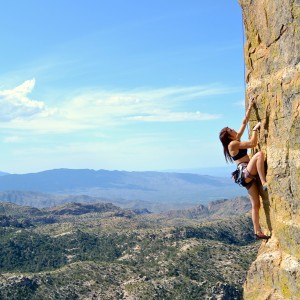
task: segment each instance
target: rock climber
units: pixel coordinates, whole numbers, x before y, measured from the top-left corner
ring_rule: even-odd
[[[260,129],[261,123],[257,123],[252,130],[252,137],[247,141],[240,141],[241,136],[242,136],[250,117],[251,110],[254,104],[254,98],[250,102],[240,128],[237,132],[233,129],[226,127],[221,130],[219,137],[222,143],[226,162],[236,163],[237,167],[237,174],[240,179],[239,183],[247,189],[252,206],[252,220],[256,239],[268,239],[271,237],[264,234],[260,228],[259,217],[260,201],[258,188],[255,176],[258,174],[264,191],[267,191],[268,187],[265,174],[264,161],[264,156],[263,152],[259,151],[250,159],[247,153],[247,149],[256,147],[258,140],[258,130]]]

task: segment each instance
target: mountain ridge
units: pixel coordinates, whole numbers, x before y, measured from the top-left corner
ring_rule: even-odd
[[[231,198],[237,196],[245,195],[245,191],[233,184],[230,178],[216,177],[205,175],[186,173],[171,173],[147,171],[148,172],[138,172],[98,170],[84,169],[55,169],[36,173],[22,174],[12,174],[0,176],[0,191],[18,191],[56,194],[83,195],[101,198],[111,201],[113,200],[126,201],[132,200],[147,201],[162,203],[179,202],[190,203],[200,202],[205,204],[211,200],[223,198]]]

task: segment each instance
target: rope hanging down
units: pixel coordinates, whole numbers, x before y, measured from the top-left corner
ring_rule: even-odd
[[[244,81],[244,86],[245,110],[245,117],[246,115],[246,110],[247,98],[246,75],[246,66],[245,61],[246,63],[245,56],[245,31],[244,22],[243,11],[242,14],[241,22],[242,28],[242,34],[243,52],[243,63]],[[249,122],[247,122],[247,125],[246,125],[248,133],[248,137],[249,139],[251,138],[250,133]],[[252,156],[253,156],[255,152],[254,148],[251,148],[250,153],[251,151]]]
[[[246,114],[246,108],[247,100],[246,102],[247,97],[246,86],[246,75],[245,58],[245,35],[244,24],[243,19],[244,21],[243,14],[242,12],[241,24],[242,26],[242,36],[243,54],[243,71],[244,77],[243,75],[244,83],[244,93],[245,111],[245,116]],[[250,131],[248,121],[247,124],[248,137],[250,140]]]

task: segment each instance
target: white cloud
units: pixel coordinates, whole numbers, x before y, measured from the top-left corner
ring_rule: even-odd
[[[46,113],[47,109],[44,103],[40,101],[37,101],[29,99],[28,96],[32,91],[35,85],[35,79],[31,79],[33,80],[28,80],[13,89],[0,91],[0,121],[10,121],[21,118],[27,118],[42,113]]]
[[[163,121],[167,122],[174,121],[199,121],[215,119],[219,118],[219,115],[209,114],[197,111],[193,112],[177,111],[183,107],[191,101],[199,101],[200,98],[209,95],[229,93],[232,90],[212,87],[207,88],[203,87],[170,87],[170,88],[147,90],[139,90],[119,92],[100,92],[84,94],[77,97],[67,104],[68,107],[63,108],[68,112],[67,114],[69,118],[89,118],[92,122],[99,123],[106,121],[114,124],[127,121],[146,122],[159,122]]]
[[[139,121],[152,122],[172,122],[191,121],[198,121],[211,120],[220,118],[220,115],[216,115],[203,113],[199,112],[192,113],[188,112],[172,112],[170,113],[160,113],[156,115],[140,115],[128,117],[129,120]]]
[[[35,79],[25,81],[23,84],[11,90],[0,91],[0,108],[2,127],[11,129],[28,130],[44,133],[66,133],[80,130],[95,129],[104,130],[109,127],[120,126],[130,122],[176,122],[215,120],[221,117],[217,114],[211,114],[197,110],[193,111],[190,110],[190,103],[194,107],[200,106],[202,98],[207,96],[225,94],[235,92],[234,89],[215,86],[172,87],[157,89],[139,89],[128,91],[116,91],[94,90],[83,91],[71,99],[60,102],[58,106],[53,108],[47,107],[44,102],[32,100],[28,96],[32,91],[35,85]]]

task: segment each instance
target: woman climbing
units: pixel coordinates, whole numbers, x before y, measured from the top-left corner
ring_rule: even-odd
[[[259,222],[259,216],[260,202],[258,189],[255,176],[258,174],[260,178],[264,191],[267,191],[267,184],[264,166],[264,156],[262,152],[258,152],[250,159],[247,153],[247,148],[254,148],[257,144],[258,136],[257,132],[261,126],[260,122],[255,125],[252,131],[253,132],[251,138],[247,141],[239,141],[244,131],[249,120],[251,110],[255,100],[251,100],[248,107],[247,111],[240,128],[237,133],[233,128],[226,127],[221,130],[219,137],[223,145],[225,158],[226,162],[235,162],[237,166],[237,172],[241,180],[240,184],[245,187],[248,191],[252,206],[252,218],[256,239],[269,239],[270,237],[262,233]]]

